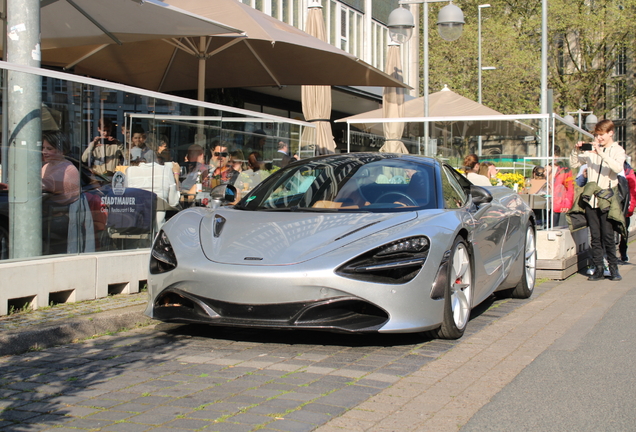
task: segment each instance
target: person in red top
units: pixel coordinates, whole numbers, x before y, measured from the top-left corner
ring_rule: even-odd
[[[630,165],[626,161],[624,164],[624,176],[627,180],[629,187],[630,199],[628,208],[625,214],[625,224],[627,233],[629,233],[630,219],[634,212],[636,205],[636,175]],[[629,258],[627,254],[627,248],[628,234],[627,237],[621,236],[619,245],[620,259],[623,263],[629,262]]]
[[[552,191],[553,201],[553,226],[562,226],[567,225],[565,215],[572,207],[574,199],[574,176],[569,168],[555,164],[555,166],[547,165],[546,169],[548,181],[548,188]]]

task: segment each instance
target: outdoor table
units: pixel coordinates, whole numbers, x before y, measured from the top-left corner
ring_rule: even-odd
[[[533,209],[541,210],[547,208],[547,199],[548,199],[545,195],[531,194],[520,194],[521,199],[529,205]]]

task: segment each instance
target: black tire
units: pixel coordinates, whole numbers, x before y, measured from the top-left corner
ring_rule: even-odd
[[[531,223],[527,225],[524,246],[524,254],[522,275],[521,279],[515,288],[511,291],[511,298],[525,299],[529,298],[532,294],[534,290],[536,279],[536,258],[537,254],[536,247],[536,237],[534,228]]]
[[[451,256],[448,268],[448,283],[445,288],[444,299],[444,311],[442,324],[438,331],[437,336],[442,339],[459,339],[463,335],[469,321],[472,304],[473,288],[473,273],[472,258],[469,252],[468,246],[463,238],[457,237],[451,250]]]

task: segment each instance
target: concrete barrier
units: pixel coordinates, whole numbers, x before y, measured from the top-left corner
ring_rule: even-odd
[[[0,263],[0,316],[6,315],[13,309],[31,308],[35,309],[48,306],[52,303],[76,302],[105,297],[110,294],[135,293],[146,283],[149,257],[149,249],[140,249],[132,251],[111,252],[44,258],[22,261],[9,261]]]

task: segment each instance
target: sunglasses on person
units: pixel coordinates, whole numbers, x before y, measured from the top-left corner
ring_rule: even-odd
[[[215,157],[227,157],[229,153],[227,152],[215,152],[213,153]]]

